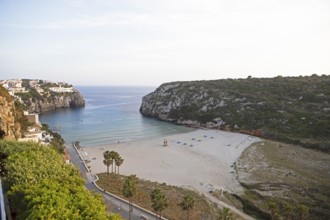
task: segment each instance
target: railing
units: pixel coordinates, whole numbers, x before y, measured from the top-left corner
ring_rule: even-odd
[[[0,204],[1,214],[1,218],[2,220],[6,220],[6,215],[4,201],[4,196],[3,192],[1,178],[0,181]]]

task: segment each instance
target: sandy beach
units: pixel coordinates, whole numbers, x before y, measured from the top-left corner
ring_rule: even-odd
[[[106,172],[107,168],[103,163],[103,152],[107,150],[113,150],[118,152],[125,161],[120,168],[120,173],[126,175],[135,174],[140,178],[144,179],[191,189],[204,193],[216,189],[220,189],[238,193],[242,190],[236,179],[236,175],[232,166],[234,162],[238,159],[243,150],[255,142],[259,141],[259,139],[251,136],[215,130],[204,130],[200,129],[187,133],[179,134],[157,138],[116,144],[100,147],[85,147],[80,149],[85,159],[91,160],[87,165],[91,166],[92,173],[96,173]],[[167,139],[167,146],[164,148],[164,140]]]

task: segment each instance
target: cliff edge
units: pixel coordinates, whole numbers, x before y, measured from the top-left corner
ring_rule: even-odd
[[[21,136],[20,130],[21,130],[20,124],[16,119],[16,113],[17,115],[15,104],[13,99],[8,93],[1,85],[0,88],[0,139],[13,140],[14,140]]]
[[[9,80],[4,84],[8,86],[10,91],[12,91],[15,97],[19,98],[21,102],[26,106],[27,110],[32,113],[41,113],[54,110],[63,108],[67,108],[84,107],[85,103],[84,97],[80,93],[80,92],[71,85],[67,83],[61,82],[56,83],[48,81],[42,80],[38,80],[25,79],[21,80]]]
[[[30,98],[24,101],[25,105],[28,107],[28,111],[30,112],[41,113],[58,109],[65,108],[69,108],[84,107],[85,105],[85,101],[83,97],[78,90],[74,89],[73,92],[67,93],[50,93],[49,97],[44,97],[41,99]]]

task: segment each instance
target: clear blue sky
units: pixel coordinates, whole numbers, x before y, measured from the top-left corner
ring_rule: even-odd
[[[57,81],[66,81],[75,85],[158,85],[164,82],[183,80],[194,80],[232,78],[245,78],[250,75],[254,77],[291,76],[318,74],[330,74],[330,0],[174,0],[0,0],[0,79],[23,78],[33,78]]]

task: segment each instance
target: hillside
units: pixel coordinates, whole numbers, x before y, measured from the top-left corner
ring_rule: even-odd
[[[24,126],[26,124],[23,116],[23,112],[21,106],[17,103],[15,103],[13,98],[9,95],[8,91],[1,86],[0,87],[0,139],[14,140],[20,137],[22,128],[25,129]]]
[[[24,114],[24,110],[27,110],[31,113],[41,113],[62,108],[69,108],[85,106],[85,101],[82,95],[73,86],[63,82],[55,83],[43,80],[19,79],[13,79],[11,80],[0,80],[0,139],[16,140],[22,136],[30,124]]]
[[[306,77],[288,77],[262,78],[230,79],[206,81],[174,82],[163,84],[153,92],[143,97],[140,112],[145,116],[154,117],[159,119],[189,126],[213,128],[233,131],[251,134],[268,138],[301,145],[307,147],[330,152],[330,76],[326,75],[319,76],[314,75]]]
[[[85,101],[83,97],[78,90],[71,85],[67,83],[63,82],[53,82],[42,80],[23,79],[21,80],[4,80],[0,83],[5,87],[18,98],[19,98],[29,112],[38,113],[64,108],[80,107],[85,106]]]
[[[238,196],[245,212],[257,216],[261,218],[260,213],[270,213],[269,202],[276,203],[276,212],[284,217],[283,219],[290,219],[288,216],[289,212],[288,205],[291,206],[291,215],[295,215],[299,213],[299,207],[303,205],[308,208],[308,217],[304,219],[329,219],[330,217],[330,190],[329,186],[330,174],[330,154],[304,148],[290,144],[286,144],[265,140],[251,146],[244,151],[235,165],[238,180],[245,189],[244,194]],[[294,219],[302,219],[304,218],[291,218]],[[258,214],[255,213],[259,210]]]

